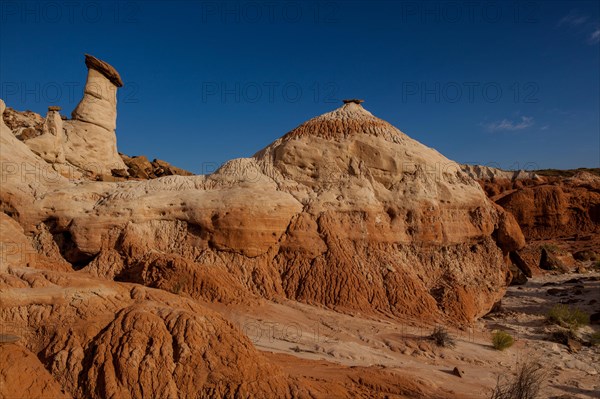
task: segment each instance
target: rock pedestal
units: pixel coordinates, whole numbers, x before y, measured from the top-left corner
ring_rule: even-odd
[[[65,161],[64,149],[63,148],[64,142],[63,121],[59,112],[60,107],[50,106],[44,123],[41,135],[27,140],[26,143],[32,151],[48,162],[53,163],[64,163]]]
[[[118,154],[116,142],[116,122],[117,88],[124,86],[118,73],[112,66],[90,55],[86,55],[86,64],[88,68],[88,75],[83,98],[72,113],[72,119],[64,122],[66,136],[67,138],[65,151],[66,159],[71,163],[85,170],[99,175],[104,174],[110,175],[112,170],[126,170],[127,168]]]

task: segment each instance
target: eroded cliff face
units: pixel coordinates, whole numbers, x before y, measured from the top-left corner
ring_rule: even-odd
[[[554,179],[526,187],[522,187],[497,195],[496,202],[515,216],[526,236],[532,239],[546,239],[575,236],[581,236],[600,233],[600,177],[587,173],[581,173],[573,177],[568,178]]]
[[[598,169],[585,169],[565,171],[545,170],[534,172],[517,171],[511,172],[486,167],[463,165],[463,170],[477,180],[491,199],[514,216],[527,240],[563,239],[568,237],[594,235],[600,233],[600,178]]]
[[[543,269],[553,269],[562,271],[575,270],[583,271],[594,266],[593,260],[597,259],[600,239],[600,173],[599,169],[555,170],[541,170],[534,172],[509,172],[491,168],[462,165],[466,172],[474,176],[491,199],[516,220],[527,240],[527,246],[518,252],[510,255],[514,265],[513,270],[519,268],[525,276],[517,276],[523,282],[533,274],[543,273]],[[549,257],[557,260],[551,265],[545,260]]]

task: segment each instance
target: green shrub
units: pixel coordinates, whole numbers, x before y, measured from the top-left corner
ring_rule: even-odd
[[[590,341],[592,345],[596,346],[600,346],[600,331],[593,333],[590,338]]]
[[[556,304],[548,313],[547,318],[549,322],[570,328],[576,329],[580,327],[589,323],[589,315],[579,309],[575,308],[575,309],[563,304]]]
[[[492,342],[494,349],[501,351],[508,348],[512,346],[514,342],[514,338],[508,333],[503,331],[495,331],[492,336]]]
[[[455,346],[455,342],[451,335],[447,331],[444,327],[440,326],[436,326],[433,332],[429,337],[437,346],[442,347],[447,347],[451,348]]]

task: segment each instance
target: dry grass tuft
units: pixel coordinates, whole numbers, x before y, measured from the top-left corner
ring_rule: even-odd
[[[446,347],[451,348],[455,346],[455,342],[453,338],[444,327],[440,326],[436,326],[433,332],[429,337],[437,346],[442,347]]]
[[[533,399],[538,398],[543,384],[547,376],[547,371],[537,361],[529,360],[518,365],[517,374],[512,379],[502,383],[498,376],[497,384],[492,393],[491,399]]]

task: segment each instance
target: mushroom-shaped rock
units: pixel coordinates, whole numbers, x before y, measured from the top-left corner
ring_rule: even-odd
[[[85,170],[98,174],[111,174],[112,169],[123,170],[127,169],[118,153],[116,144],[117,88],[124,85],[117,71],[110,65],[90,55],[86,55],[85,62],[88,69],[87,81],[84,90],[84,96],[72,113],[72,120],[65,121],[66,143],[66,157],[69,162]]]
[[[85,63],[88,69],[92,69],[98,71],[103,75],[112,83],[117,87],[123,87],[123,83],[119,74],[114,67],[103,61],[98,59],[91,55],[85,53]]]
[[[343,100],[342,100],[344,104],[352,103],[359,104],[363,103],[365,101],[361,99],[345,99]]]

